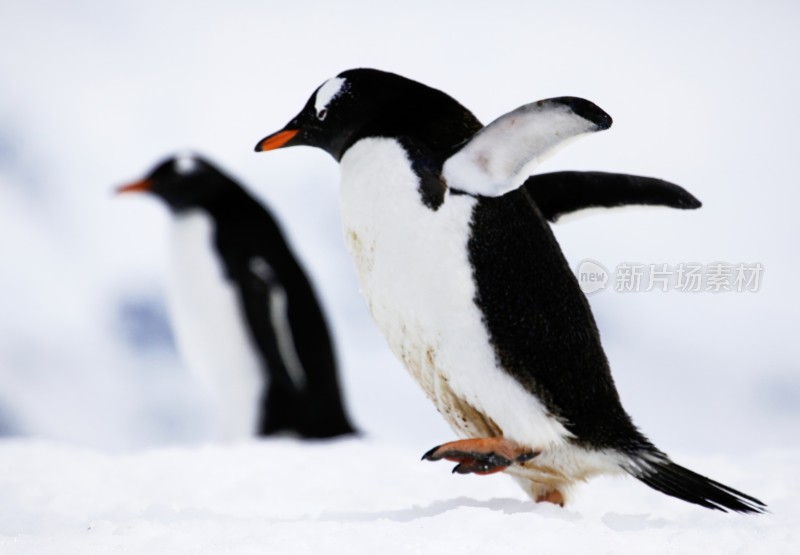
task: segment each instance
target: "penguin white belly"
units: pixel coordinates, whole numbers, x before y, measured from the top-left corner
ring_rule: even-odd
[[[198,210],[176,215],[172,228],[171,261],[168,302],[177,342],[186,363],[216,403],[222,420],[222,435],[229,440],[241,439],[254,436],[257,430],[260,402],[266,386],[266,380],[233,284],[225,278],[223,262],[216,252],[213,242],[214,225],[210,215]]]
[[[474,301],[476,289],[468,253],[471,220],[476,198],[466,195],[447,195],[443,204],[435,211],[423,204],[419,191],[419,181],[402,146],[392,138],[368,138],[360,141],[347,150],[341,161],[341,205],[345,238],[356,266],[362,292],[368,303],[373,317],[385,336],[394,354],[400,358],[457,433],[466,437],[502,435],[523,444],[539,448],[561,445],[570,434],[557,419],[548,414],[541,402],[498,365],[481,313]]]

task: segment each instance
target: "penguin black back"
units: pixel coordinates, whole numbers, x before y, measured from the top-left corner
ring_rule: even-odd
[[[309,280],[289,248],[278,225],[267,209],[258,202],[233,180],[198,155],[169,158],[156,167],[144,180],[122,188],[121,192],[146,191],[161,197],[176,216],[198,210],[207,213],[213,223],[212,244],[222,266],[224,277],[234,288],[240,313],[268,383],[261,399],[257,425],[258,434],[265,435],[288,431],[304,437],[321,438],[350,433],[354,431],[345,412],[339,388],[334,351],[327,325]]]
[[[480,199],[474,211],[473,230],[468,246],[478,291],[475,301],[481,309],[496,353],[504,369],[541,400],[552,414],[567,416],[563,425],[581,442],[599,449],[610,447],[633,452],[651,445],[637,431],[621,405],[600,340],[599,333],[586,298],[578,289],[578,285],[550,229],[535,203],[523,188],[500,197]],[[584,382],[587,371],[592,377],[591,388]]]
[[[288,247],[277,224],[264,207],[245,193],[237,199],[233,196],[216,204],[210,211],[218,226],[215,243],[224,260],[229,278],[237,284],[242,305],[259,349],[264,353],[274,381],[267,394],[259,426],[260,432],[266,435],[286,430],[295,431],[304,437],[323,438],[355,432],[345,413],[339,388],[333,347],[327,325],[309,280]],[[286,354],[281,352],[281,337],[271,338],[270,329],[274,327],[273,308],[264,301],[276,285],[285,289],[287,300],[286,313],[303,376],[292,375],[285,360]]]

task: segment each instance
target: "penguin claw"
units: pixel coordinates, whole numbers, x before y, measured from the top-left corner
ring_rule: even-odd
[[[434,461],[441,460],[442,457],[438,457],[435,455],[436,451],[442,446],[436,446],[424,453],[421,459],[422,460]]]
[[[473,460],[471,459],[465,460],[457,465],[452,469],[452,473],[457,474],[471,474],[486,475],[496,473],[504,470],[513,463],[503,457],[495,456],[485,460]]]
[[[529,451],[524,453],[523,453],[516,458],[515,462],[519,463],[523,463],[531,460],[541,454],[541,451]]]
[[[483,475],[499,472],[514,464],[520,464],[530,460],[537,456],[541,452],[526,449],[512,441],[501,438],[482,438],[454,441],[435,447],[424,454],[421,460],[436,461],[444,459],[458,463],[451,472],[459,474],[467,474],[471,473]]]

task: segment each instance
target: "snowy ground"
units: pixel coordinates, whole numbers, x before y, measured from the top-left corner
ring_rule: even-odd
[[[8,440],[0,444],[0,551],[3,555],[45,553],[77,554],[96,553],[200,554],[246,553],[295,554],[528,553],[555,554],[602,553],[627,554],[680,553],[727,554],[794,554],[800,544],[798,485],[799,450],[742,454],[738,459],[683,458],[682,463],[768,501],[772,514],[756,516],[724,514],[692,506],[661,495],[631,479],[599,479],[581,487],[569,508],[533,504],[506,476],[471,477],[451,475],[447,464],[419,462],[425,444],[415,450],[362,439],[305,445],[286,439],[222,447],[176,448],[113,456],[48,442]]]

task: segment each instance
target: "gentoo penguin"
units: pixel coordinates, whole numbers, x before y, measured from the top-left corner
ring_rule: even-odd
[[[282,129],[258,142],[257,152],[302,144],[322,148],[341,164],[341,207],[345,239],[355,263],[361,288],[373,316],[391,347],[461,439],[430,449],[423,459],[456,461],[455,473],[487,474],[503,471],[515,477],[534,500],[564,504],[572,484],[602,474],[628,473],[658,491],[707,508],[747,513],[765,511],[763,502],[675,464],[634,426],[621,404],[590,308],[565,260],[542,211],[544,206],[550,217],[587,205],[613,205],[630,194],[648,197],[631,179],[581,174],[528,178],[535,164],[571,138],[610,127],[612,118],[591,102],[575,97],[553,98],[522,106],[484,127],[471,112],[445,93],[397,75],[370,69],[354,69],[322,83],[299,114]],[[569,182],[577,200],[538,204],[537,181]],[[603,187],[606,181],[618,188],[602,203],[591,187]]]
[[[164,200],[172,213],[169,308],[179,348],[187,363],[218,401],[227,440],[286,432],[309,438],[325,438],[354,432],[342,404],[332,343],[325,320],[311,285],[270,213],[236,182],[198,155],[183,155],[167,159],[155,167],[145,179],[119,188],[119,192],[148,192]]]

